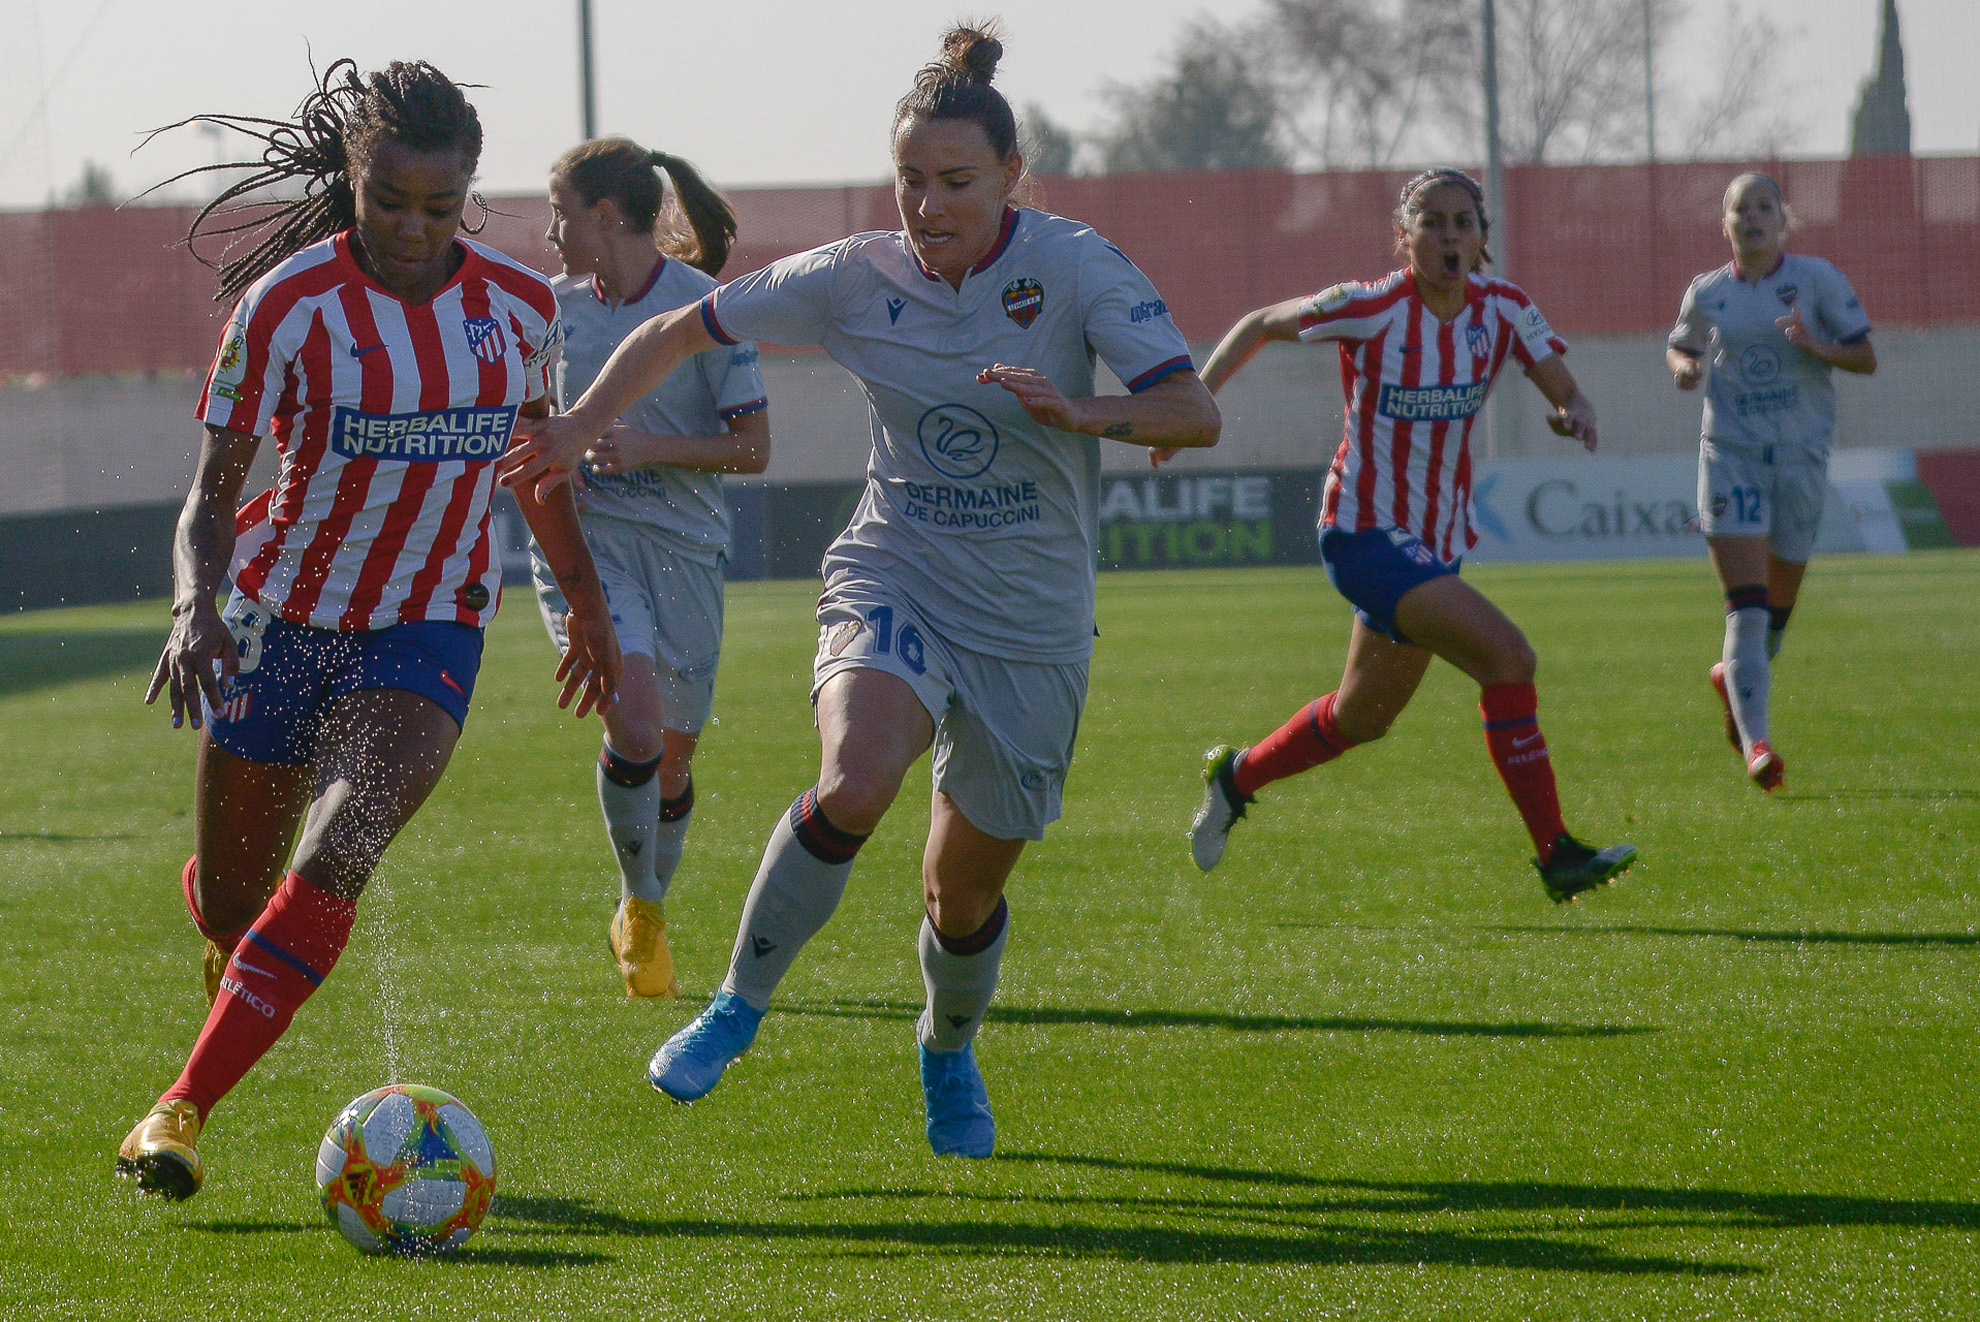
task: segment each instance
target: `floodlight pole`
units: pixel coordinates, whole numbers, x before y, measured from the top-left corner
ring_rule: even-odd
[[[590,140],[596,136],[595,84],[590,0],[577,0],[578,15],[581,94],[581,126],[583,139]]]
[[[1488,217],[1492,244],[1497,253],[1499,272],[1509,278],[1509,239],[1505,225],[1506,207],[1500,125],[1495,0],[1482,0],[1482,76],[1485,122]],[[1502,438],[1509,436],[1509,424],[1503,404],[1504,393],[1494,391],[1486,410],[1486,458],[1498,458]]]
[[[1652,164],[1657,160],[1655,99],[1654,92],[1654,57],[1653,0],[1642,0],[1644,90],[1646,123],[1646,158]]]

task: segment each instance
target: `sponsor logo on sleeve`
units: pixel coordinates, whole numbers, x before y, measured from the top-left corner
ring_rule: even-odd
[[[485,462],[497,459],[508,446],[517,413],[516,406],[468,406],[399,414],[369,413],[341,405],[333,411],[329,438],[332,451],[344,457],[414,462]]]
[[[502,361],[507,352],[506,336],[500,323],[494,317],[484,316],[465,319],[464,325],[468,346],[476,358],[486,363],[493,364]]]
[[[1539,338],[1543,339],[1552,337],[1551,328],[1537,306],[1528,304],[1523,310],[1520,316],[1520,328],[1522,335],[1529,339]]]
[[[1169,311],[1164,300],[1157,298],[1139,303],[1130,309],[1129,319],[1132,324],[1139,325],[1160,317],[1169,316]]]
[[[1029,277],[1021,277],[1009,283],[1002,292],[1002,303],[1008,317],[1021,328],[1030,328],[1042,311],[1044,294],[1041,283]]]
[[[1345,307],[1352,297],[1352,289],[1348,284],[1342,283],[1329,287],[1314,297],[1311,306],[1317,313],[1330,314],[1338,311]]]

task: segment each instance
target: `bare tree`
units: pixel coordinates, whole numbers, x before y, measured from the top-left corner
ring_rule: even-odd
[[[1406,153],[1422,151],[1424,134],[1443,113],[1460,83],[1468,93],[1473,81],[1471,59],[1474,0],[1273,0],[1250,34],[1262,66],[1271,70],[1277,82],[1286,131],[1303,156],[1323,167],[1389,167]]]
[[[1186,26],[1169,69],[1142,86],[1112,86],[1106,94],[1114,110],[1114,122],[1100,137],[1101,156],[1108,172],[1283,168],[1291,159],[1279,136],[1280,112],[1277,94],[1268,81],[1255,74],[1244,35],[1205,20]]]
[[[1505,0],[1501,39],[1502,107],[1506,152],[1511,159],[1532,162],[1612,158],[1640,153],[1645,144],[1647,122],[1644,112],[1643,58],[1646,39],[1661,40],[1672,28],[1678,12],[1677,0],[1648,0],[1652,30],[1645,31],[1646,0]]]
[[[1695,102],[1684,122],[1685,154],[1692,159],[1779,156],[1801,136],[1807,126],[1784,108],[1784,102],[1776,96],[1776,74],[1783,64],[1795,34],[1786,32],[1761,14],[1744,20],[1729,12],[1719,45],[1723,53],[1712,90]]]

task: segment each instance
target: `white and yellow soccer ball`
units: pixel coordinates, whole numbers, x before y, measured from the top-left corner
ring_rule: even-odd
[[[442,1090],[418,1085],[394,1084],[369,1091],[342,1108],[320,1144],[314,1173],[326,1213],[348,1241],[366,1254],[419,1254],[447,1252],[459,1247],[474,1233],[487,1213],[496,1183],[496,1161],[485,1129],[462,1102]]]

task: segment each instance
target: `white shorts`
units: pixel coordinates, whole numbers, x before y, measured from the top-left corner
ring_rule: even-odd
[[[722,568],[685,555],[634,522],[587,515],[583,529],[609,604],[621,653],[642,653],[653,660],[658,677],[664,728],[697,735],[710,716],[722,638],[724,589]],[[531,542],[532,576],[543,621],[560,653],[569,646],[565,618],[568,608],[538,548]]]
[[[1716,442],[1708,438],[1701,442],[1699,477],[1699,505],[1702,531],[1708,536],[1766,536],[1773,555],[1785,561],[1804,564],[1812,555],[1826,494],[1826,457],[1794,444],[1754,446]]]
[[[904,600],[869,583],[829,588],[819,605],[820,636],[814,667],[813,699],[828,680],[845,670],[874,669],[897,676],[912,688],[936,724],[932,755],[933,786],[950,797],[970,823],[993,838],[1041,840],[1046,826],[1061,817],[1063,786],[1069,770],[1088,679],[1087,663],[1051,664],[1006,660],[946,644]]]

